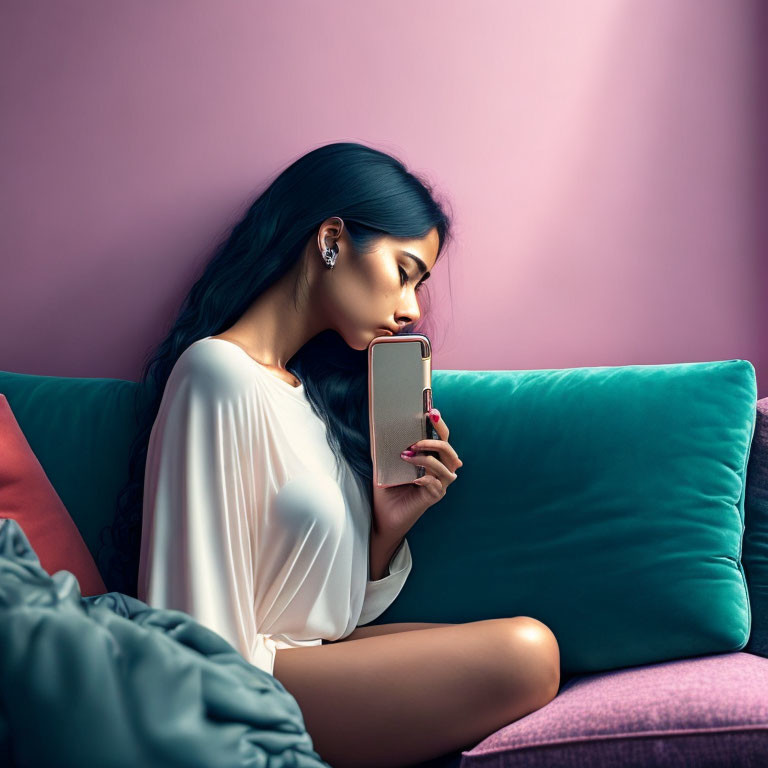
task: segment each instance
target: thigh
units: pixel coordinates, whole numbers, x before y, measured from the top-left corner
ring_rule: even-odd
[[[456,626],[452,623],[412,622],[399,622],[397,623],[388,623],[370,626],[366,626],[356,627],[347,637],[334,641],[322,640],[323,644],[329,644],[349,641],[367,637],[415,630],[446,626]]]
[[[406,765],[472,746],[504,725],[544,705],[555,695],[559,681],[559,657],[556,640],[545,624],[528,617],[513,617],[388,633],[323,645],[277,650],[274,675],[297,700],[316,751],[335,768]]]

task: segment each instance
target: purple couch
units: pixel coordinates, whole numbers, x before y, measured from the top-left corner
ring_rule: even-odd
[[[460,768],[533,768],[659,766],[686,766],[693,768],[724,766],[768,766],[768,659],[745,651],[658,663],[569,679],[549,704],[503,728],[461,755]]]

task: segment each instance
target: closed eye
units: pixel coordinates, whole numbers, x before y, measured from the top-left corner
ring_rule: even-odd
[[[403,285],[410,279],[407,273],[402,267],[398,267],[399,271],[402,276],[401,281],[401,285]],[[422,281],[417,284],[414,291],[419,291],[423,286],[425,281]]]

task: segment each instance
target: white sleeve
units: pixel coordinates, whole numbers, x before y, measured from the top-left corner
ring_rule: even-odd
[[[150,438],[145,479],[144,524],[151,527],[142,541],[139,596],[151,606],[181,610],[223,637],[251,663],[273,674],[276,646],[274,639],[257,631],[255,615],[254,554],[258,551],[257,530],[254,519],[253,447],[249,438],[257,428],[258,415],[252,398],[239,394],[222,375],[193,367],[175,379],[166,407],[159,413]]]
[[[407,539],[403,538],[402,543],[395,552],[389,564],[388,575],[378,580],[367,580],[362,610],[356,626],[360,626],[373,620],[379,616],[392,604],[404,585],[406,580],[412,569],[412,558]]]

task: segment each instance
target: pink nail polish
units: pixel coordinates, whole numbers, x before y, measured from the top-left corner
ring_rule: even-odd
[[[415,455],[414,451],[408,450],[404,450],[401,454],[402,456],[406,456],[410,457],[414,455]]]
[[[434,411],[430,413],[430,416],[433,422],[436,423],[440,420],[440,412],[435,409]]]

